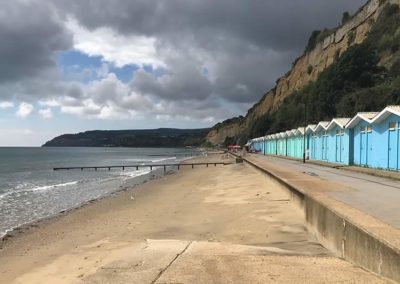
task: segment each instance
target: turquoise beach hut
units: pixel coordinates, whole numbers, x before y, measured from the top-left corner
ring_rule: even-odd
[[[306,128],[306,132],[308,143],[308,153],[307,158],[312,160],[316,160],[316,143],[317,141],[316,136],[314,131],[317,125],[313,125],[315,124],[311,125],[308,125]]]
[[[305,150],[304,145],[305,142],[307,148],[307,137],[303,136],[305,135],[305,128],[303,127],[299,127],[301,128],[296,129],[295,134],[295,151],[294,158],[302,159]]]
[[[277,155],[282,156],[286,156],[287,154],[287,136],[286,132],[282,132],[278,134],[277,145]]]
[[[272,135],[268,135],[266,138],[266,153],[267,155],[271,155],[272,153],[272,148],[273,144]]]
[[[270,144],[269,153],[267,154],[273,155],[277,155],[277,134],[274,134],[270,135]]]
[[[286,156],[290,157],[294,157],[295,147],[295,130],[288,130],[290,131],[286,131],[287,141],[287,149]]]

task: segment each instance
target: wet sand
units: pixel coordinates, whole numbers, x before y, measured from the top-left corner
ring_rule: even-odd
[[[290,199],[289,195],[274,181],[242,163],[227,166],[207,167],[183,170],[110,197],[93,203],[33,227],[7,240],[0,251],[0,283],[272,283],[335,283],[339,282],[366,283],[385,283],[381,279],[334,256],[317,242],[308,232],[304,224],[303,213]],[[229,161],[223,154],[197,160]]]

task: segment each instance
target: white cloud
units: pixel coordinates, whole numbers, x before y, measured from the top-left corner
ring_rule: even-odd
[[[2,101],[4,102],[0,102],[0,109],[12,108],[14,107],[14,103],[12,102],[6,101]]]
[[[40,105],[45,106],[52,107],[56,107],[60,105],[59,102],[54,99],[50,99],[52,100],[42,100],[38,102]]]
[[[141,66],[146,65],[151,65],[155,67],[165,66],[163,62],[156,57],[156,39],[152,37],[142,36],[124,36],[119,34],[110,28],[103,27],[93,30],[89,30],[79,25],[75,19],[69,18],[66,24],[67,28],[72,32],[74,40],[74,48],[91,56],[102,56],[105,61],[111,62],[118,67],[132,64]]]
[[[28,103],[23,102],[19,105],[17,113],[15,114],[19,117],[24,118],[30,115],[34,109],[34,106]]]
[[[43,109],[39,110],[39,114],[44,118],[51,118],[53,117],[52,110],[49,108],[45,108],[47,109]]]

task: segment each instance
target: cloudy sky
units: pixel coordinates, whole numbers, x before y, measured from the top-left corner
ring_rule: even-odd
[[[366,0],[157,0],[1,0],[0,25],[0,146],[13,145],[40,145],[56,135],[94,129],[132,129],[166,127],[189,128],[208,127],[224,119],[243,114],[269,89],[273,86],[276,79],[290,69],[291,64],[302,52],[312,30],[335,26],[340,22],[343,11],[355,12]]]

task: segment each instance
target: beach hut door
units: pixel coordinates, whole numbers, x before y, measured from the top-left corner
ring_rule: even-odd
[[[360,161],[361,165],[366,165],[367,149],[367,140],[365,127],[361,129],[360,140]]]
[[[312,136],[311,141],[312,141],[311,150],[311,159],[315,160],[316,154],[315,156],[316,148],[316,140],[315,136]]]
[[[322,138],[322,158],[323,160],[327,160],[328,147],[327,142],[327,138],[328,138],[326,134],[324,134]]]
[[[389,129],[388,154],[388,165],[389,169],[396,170],[397,170],[398,167],[397,163],[398,153],[398,131],[396,131],[396,127],[394,123],[389,124]]]
[[[342,137],[339,132],[338,134],[337,132],[336,137],[336,162],[341,162],[341,152],[342,144],[341,146],[342,142]]]

